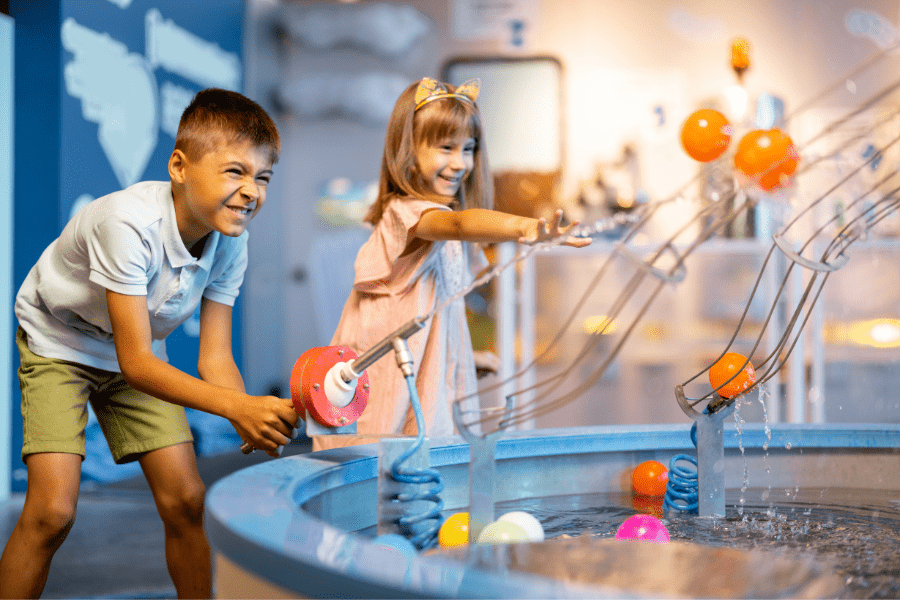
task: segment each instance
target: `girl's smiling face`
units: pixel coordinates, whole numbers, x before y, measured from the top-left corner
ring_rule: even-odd
[[[473,170],[476,145],[475,139],[462,134],[457,137],[439,140],[433,144],[424,143],[419,145],[416,152],[416,160],[419,171],[425,182],[435,194],[442,196],[455,197],[465,179]]]

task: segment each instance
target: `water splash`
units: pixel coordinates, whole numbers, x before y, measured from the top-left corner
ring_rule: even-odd
[[[743,516],[744,512],[745,498],[745,494],[749,484],[749,471],[743,441],[743,426],[746,422],[741,415],[741,407],[750,402],[745,400],[744,396],[740,396],[735,400],[733,413],[736,427],[736,431],[735,436],[738,440],[738,445],[742,458],[743,472],[743,476],[738,505],[738,514]]]
[[[763,416],[764,430],[766,436],[766,440],[762,446],[763,452],[763,461],[764,467],[767,477],[771,475],[771,466],[769,462],[769,448],[771,441],[771,429],[769,425],[766,405],[769,398],[771,398],[771,393],[767,385],[763,385],[758,388],[759,392],[757,397],[761,406]],[[771,499],[771,484],[769,483],[766,490],[761,498],[764,501]],[[772,509],[772,504],[770,503],[770,509]]]

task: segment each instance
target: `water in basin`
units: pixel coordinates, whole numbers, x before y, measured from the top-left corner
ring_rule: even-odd
[[[830,565],[846,586],[841,596],[856,598],[900,598],[900,501],[894,491],[831,488],[771,490],[750,488],[741,493],[737,491],[726,495],[728,509],[726,518],[702,518],[673,511],[661,512],[661,503],[627,494],[597,494],[540,498],[506,503],[498,507],[500,513],[512,510],[526,510],[541,520],[548,538],[564,539],[584,536],[614,539],[617,527],[628,517],[638,512],[646,512],[662,518],[673,541],[682,541],[714,547],[771,552],[796,558],[806,558]],[[742,515],[737,513],[741,495],[744,499]]]

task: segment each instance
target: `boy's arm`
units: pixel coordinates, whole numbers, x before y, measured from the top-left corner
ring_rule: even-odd
[[[201,300],[198,373],[204,381],[223,387],[241,392],[245,392],[244,382],[234,359],[232,348],[232,307],[205,298]]]
[[[422,214],[413,232],[413,236],[431,241],[446,240],[459,240],[471,242],[492,243],[515,241],[525,244],[534,244],[565,235],[577,222],[565,227],[561,227],[562,211],[558,209],[549,224],[545,219],[534,219],[486,209],[467,209],[460,211],[431,210]],[[591,244],[591,239],[569,236],[562,244],[577,247],[583,247]]]
[[[232,307],[203,297],[201,303],[198,366],[198,373],[203,381],[239,392],[245,392],[243,379],[235,362],[232,347]],[[242,424],[231,419],[232,424],[239,433],[242,439],[247,440]],[[279,403],[287,402],[293,412],[293,401],[277,399]],[[296,425],[296,412],[292,416]],[[296,434],[295,428],[291,433]],[[267,400],[274,400],[273,396]]]
[[[128,296],[107,290],[106,296],[118,360],[123,377],[134,388],[165,401],[224,417],[231,421],[243,440],[273,456],[278,456],[277,447],[288,443],[298,417],[289,399],[250,396],[244,393],[242,380],[236,389],[218,385],[193,377],[156,357],[152,351],[152,339],[145,296]],[[219,373],[214,377],[224,377],[218,381],[235,386],[240,377]],[[220,343],[221,333],[218,342],[214,336],[206,341],[206,345]]]

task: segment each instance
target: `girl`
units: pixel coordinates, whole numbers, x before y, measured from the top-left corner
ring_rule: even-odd
[[[493,243],[511,241],[533,244],[564,235],[571,227],[560,227],[562,210],[550,222],[492,211],[492,184],[487,164],[481,120],[476,101],[480,83],[475,79],[456,88],[426,77],[408,87],[398,99],[389,120],[382,163],[378,198],[365,218],[375,229],[356,257],[354,285],[331,344],[348,346],[360,355],[410,319],[426,314],[469,284],[488,264],[481,249],[471,242]],[[434,439],[454,434],[450,404],[457,398],[477,393],[476,368],[463,299],[459,299],[432,316],[423,329],[408,339],[416,373],[416,384],[426,423],[426,434]],[[370,391],[368,406],[357,422],[357,434],[400,434],[414,436],[417,432],[408,390],[396,362],[386,356],[368,368]],[[372,442],[362,437],[342,436],[315,436],[313,450]],[[577,247],[588,246],[590,239],[567,237],[564,244]],[[477,396],[473,396],[465,408],[478,409]]]

